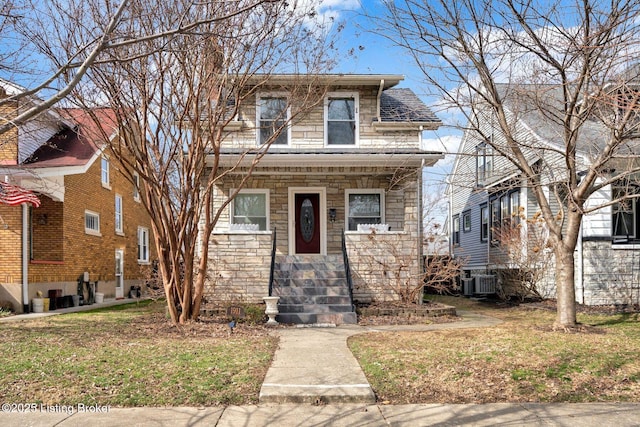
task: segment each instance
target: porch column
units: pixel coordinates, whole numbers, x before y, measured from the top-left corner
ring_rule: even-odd
[[[29,260],[28,233],[28,221],[29,217],[28,212],[28,203],[22,203],[22,279],[22,289],[23,311],[25,313],[29,313],[29,302],[28,279],[28,264]]]

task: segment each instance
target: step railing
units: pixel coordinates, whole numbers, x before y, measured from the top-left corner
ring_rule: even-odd
[[[271,257],[270,270],[268,290],[268,296],[272,296],[274,277],[275,262],[276,250],[276,229],[274,227],[272,235],[272,244]]]
[[[353,297],[353,285],[349,260],[346,244],[346,237],[344,229],[342,231],[342,240],[341,244],[342,248],[343,261],[344,265],[346,278],[347,282],[350,301],[351,306],[353,307],[354,300]]]

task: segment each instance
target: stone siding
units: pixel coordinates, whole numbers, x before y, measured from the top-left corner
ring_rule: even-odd
[[[264,296],[268,296],[272,244],[273,232],[264,232],[259,234],[236,234],[230,233],[213,235],[209,245],[209,259],[207,269],[207,280],[205,284],[205,294],[207,299],[214,301],[261,303]]]

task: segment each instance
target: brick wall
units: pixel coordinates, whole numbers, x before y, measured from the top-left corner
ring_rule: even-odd
[[[18,132],[17,128],[14,128],[9,131],[1,135],[0,136],[0,164],[3,162],[10,164],[15,164],[18,157]],[[9,104],[0,106],[0,124],[3,125],[10,119],[16,116],[16,102]],[[0,98],[5,97],[4,92],[1,88],[0,91]]]

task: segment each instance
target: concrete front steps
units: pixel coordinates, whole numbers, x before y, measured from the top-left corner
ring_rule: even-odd
[[[326,256],[318,255],[276,256],[272,295],[281,297],[278,304],[279,314],[276,318],[278,322],[288,324],[357,324],[357,317],[349,295],[348,283],[346,277],[342,255],[330,255]]]

